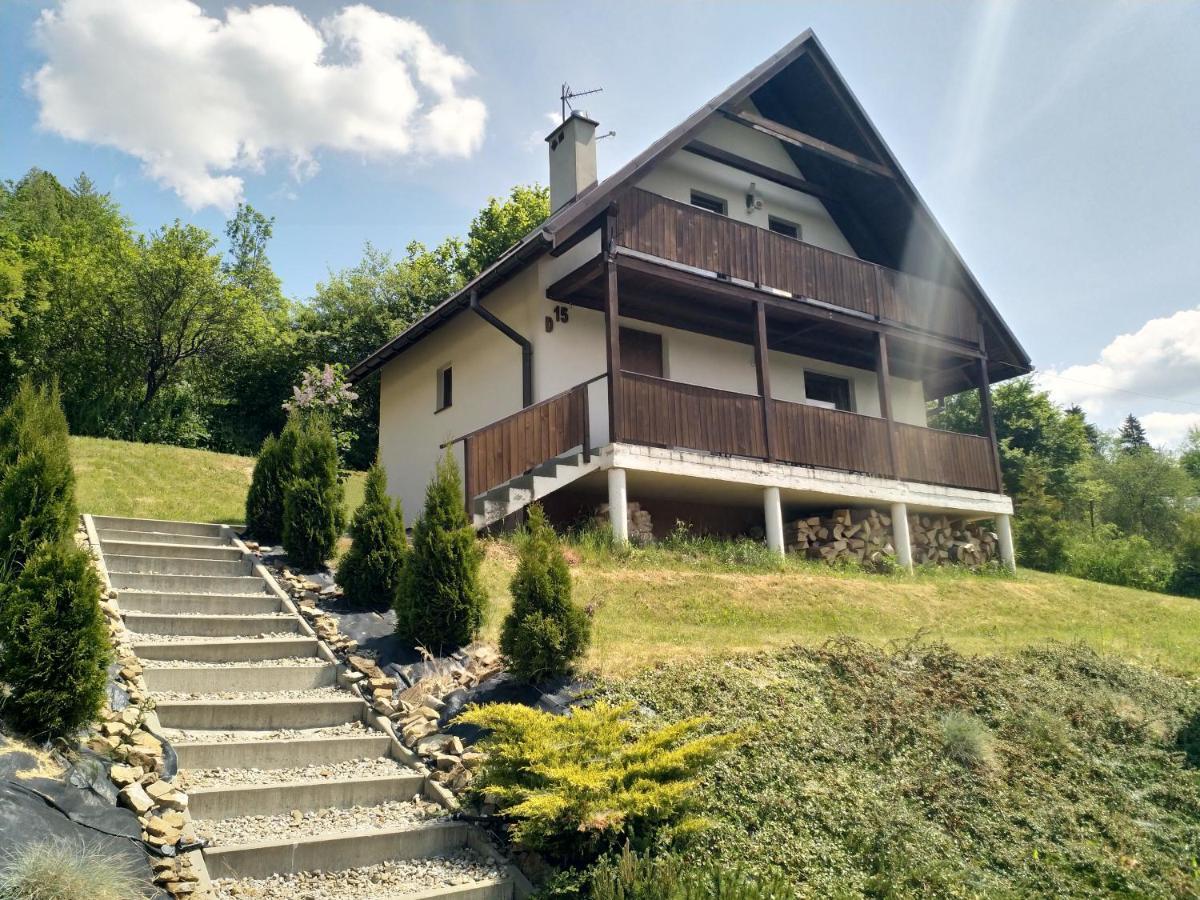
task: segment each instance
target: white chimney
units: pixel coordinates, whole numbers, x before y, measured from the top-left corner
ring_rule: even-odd
[[[556,211],[575,199],[581,192],[597,182],[596,131],[599,124],[577,111],[572,111],[569,117],[549,134],[546,139],[549,146],[550,198],[551,212]]]

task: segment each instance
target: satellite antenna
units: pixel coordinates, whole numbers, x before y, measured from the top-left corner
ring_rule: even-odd
[[[604,90],[600,88],[577,92],[574,92],[567,83],[563,83],[560,97],[561,105],[561,113],[562,119],[565,123],[568,113],[568,108],[574,113],[574,108],[571,102],[573,99],[598,93]]]

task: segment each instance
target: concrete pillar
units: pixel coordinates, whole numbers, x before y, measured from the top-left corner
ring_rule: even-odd
[[[624,469],[614,467],[608,470],[609,515],[613,535],[616,542],[623,545],[629,543],[627,490],[626,485],[626,473]]]
[[[764,512],[766,541],[768,548],[782,556],[785,552],[783,521],[780,492],[779,487],[766,487],[763,493]]]
[[[892,529],[897,561],[899,565],[909,572],[913,572],[913,561],[907,507],[905,503],[893,503],[891,507]]]
[[[1011,526],[1011,517],[1007,514],[1000,514],[995,517],[997,535],[999,540],[1001,560],[1005,567],[1011,571],[1015,571],[1016,566],[1015,551]]]

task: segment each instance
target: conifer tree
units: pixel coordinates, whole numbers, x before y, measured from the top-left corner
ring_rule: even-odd
[[[1130,413],[1124,421],[1118,433],[1118,443],[1122,451],[1132,454],[1149,448],[1149,442],[1144,428],[1136,417]]]
[[[1066,548],[1067,542],[1062,504],[1046,492],[1047,479],[1045,469],[1039,464],[1031,463],[1022,475],[1021,490],[1015,500],[1016,518],[1015,536],[1017,556],[1022,565],[1048,572],[1060,571],[1066,563]]]
[[[289,421],[278,438],[269,434],[263,443],[256,461],[246,501],[246,523],[248,532],[263,543],[277,543],[282,539],[285,495],[288,485],[294,475],[296,446],[299,427],[294,417]]]
[[[283,530],[283,545],[290,562],[299,567],[311,569],[319,568],[332,556],[344,524],[344,489],[339,480],[337,446],[328,422],[317,414],[306,414],[300,420],[296,436],[294,470],[285,490]]]
[[[338,567],[338,580],[347,602],[353,607],[385,609],[393,605],[399,585],[407,549],[407,540],[400,504],[392,502],[387,493],[386,472],[377,461],[367,473],[363,502],[356,511],[350,527],[352,545]]]
[[[37,389],[29,378],[24,378],[11,404],[0,415],[0,580],[15,575],[42,543],[63,541],[71,534],[76,518],[74,473],[70,462],[67,422],[62,409],[57,384]]]
[[[41,544],[15,578],[0,588],[0,679],[9,685],[10,695],[0,700],[0,714],[19,731],[39,740],[69,736],[95,718],[104,699],[107,666],[111,655],[107,629],[99,605],[101,586],[88,554],[65,539]]]
[[[559,542],[540,505],[530,507],[527,526],[519,537],[519,563],[510,586],[513,605],[502,626],[500,646],[508,660],[509,670],[523,680],[536,681],[565,674],[586,649],[590,636],[590,623],[585,613],[571,601],[572,584],[570,572]]]
[[[456,463],[448,454],[438,464],[433,478],[427,488],[423,514],[414,527],[412,548],[406,560],[396,601],[397,634],[404,640],[438,653],[467,644],[475,637],[482,621],[485,597],[478,578],[482,555],[464,509],[462,483]]]

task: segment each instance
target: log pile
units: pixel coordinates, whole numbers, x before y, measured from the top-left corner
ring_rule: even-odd
[[[853,561],[869,565],[880,565],[895,557],[894,541],[891,516],[873,509],[854,509],[842,508],[824,516],[816,515],[795,520],[785,525],[784,539],[787,550],[830,563]],[[978,524],[952,520],[945,516],[911,514],[908,519],[914,564],[960,564],[970,566],[982,565],[998,557],[998,538]]]
[[[651,514],[646,510],[642,509],[638,502],[627,502],[627,523],[630,543],[644,545],[653,541],[653,532]],[[595,524],[598,528],[606,528],[609,524],[609,504],[605,503],[598,506],[594,520]]]

